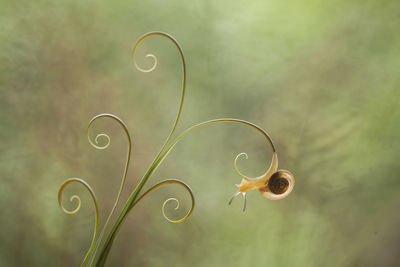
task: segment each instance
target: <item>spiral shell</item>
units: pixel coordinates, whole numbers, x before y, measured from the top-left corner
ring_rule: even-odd
[[[293,174],[286,170],[279,170],[274,173],[270,177],[265,185],[259,189],[260,193],[266,198],[272,200],[278,200],[282,199],[286,197],[291,193],[293,189],[295,184],[295,180]]]

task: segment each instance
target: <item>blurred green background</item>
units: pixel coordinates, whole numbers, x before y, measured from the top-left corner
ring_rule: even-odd
[[[182,224],[172,224],[163,219],[160,209],[165,198],[178,196],[183,204],[179,211],[167,210],[172,217],[184,214],[189,206],[189,197],[181,188],[171,185],[153,193],[132,212],[123,226],[110,253],[107,266],[400,266],[399,162],[400,148],[400,77],[400,1],[312,1],[179,1],[175,0],[121,1],[20,1],[0,0],[0,209],[0,266],[78,266],[90,244],[93,225],[93,208],[87,193],[79,186],[70,186],[65,193],[65,206],[73,208],[66,197],[77,191],[82,197],[82,210],[72,217],[62,213],[57,204],[57,190],[67,177],[82,177],[93,187],[99,200],[102,223],[111,208],[119,187],[126,153],[126,139],[116,122],[105,119],[96,123],[92,133],[108,132],[112,137],[111,147],[103,152],[88,145],[85,132],[89,120],[96,114],[105,112],[116,114],[126,122],[134,140],[133,156],[125,190],[118,211],[151,162],[168,134],[176,113],[182,77],[179,56],[175,48],[168,40],[158,37],[147,39],[138,49],[138,63],[144,67],[152,65],[144,53],[155,53],[159,61],[158,69],[151,73],[139,73],[131,64],[131,50],[137,38],[148,31],[159,30],[172,34],[183,46],[188,68],[187,92],[182,119],[178,132],[200,121],[222,117],[241,118],[258,124],[269,132],[277,147],[281,168],[290,170],[296,176],[296,188],[289,197],[280,201],[267,201],[256,191],[249,192],[247,212],[242,212],[243,199],[237,198],[231,207],[226,205],[241,178],[233,170],[233,160],[239,152],[248,152],[249,159],[240,161],[240,168],[250,176],[260,175],[269,164],[271,152],[261,135],[247,127],[235,125],[216,125],[200,129],[183,139],[147,183],[146,188],[165,178],[180,178],[191,186],[196,197],[196,208],[191,218]]]

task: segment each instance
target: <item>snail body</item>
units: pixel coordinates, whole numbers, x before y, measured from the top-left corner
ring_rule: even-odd
[[[268,181],[272,174],[276,172],[278,165],[278,158],[276,153],[274,152],[272,157],[272,161],[270,166],[268,170],[262,175],[256,178],[250,178],[244,175],[240,175],[242,176],[242,180],[240,184],[238,185],[239,191],[243,193],[247,192],[251,190],[258,189],[264,186]]]

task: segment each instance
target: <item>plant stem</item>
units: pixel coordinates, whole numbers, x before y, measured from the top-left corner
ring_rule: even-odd
[[[139,194],[142,189],[144,185],[152,174],[159,164],[158,159],[162,153],[162,149],[155,158],[153,162],[139,183],[126,202],[125,206],[112,228],[104,243],[104,244],[100,252],[99,257],[96,263],[96,266],[104,266],[105,261],[107,257],[116,233],[120,225]]]
[[[135,201],[137,198],[144,185],[156,169],[162,162],[169,153],[178,142],[186,135],[193,130],[206,125],[217,123],[236,123],[245,125],[255,129],[258,131],[266,138],[272,149],[275,153],[275,148],[270,137],[263,129],[256,125],[247,121],[237,119],[227,118],[221,118],[223,119],[218,119],[206,121],[195,125],[182,132],[167,148],[165,144],[162,149],[155,158],[147,171],[143,177],[140,182],[132,193],[126,203],[123,210],[117,220],[110,232],[104,244],[97,261],[95,266],[104,266],[106,259],[111,248],[113,242],[121,224],[129,211],[136,203]]]

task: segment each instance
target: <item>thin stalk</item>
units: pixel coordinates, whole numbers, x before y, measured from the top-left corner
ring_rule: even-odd
[[[166,140],[155,158],[147,171],[135,189],[130,196],[126,203],[123,211],[120,215],[111,231],[114,231],[115,225],[122,219],[125,214],[127,207],[134,201],[153,171],[154,165],[167,145],[170,141],[176,129],[182,113],[183,106],[186,88],[186,65],[184,56],[183,51],[176,39],[167,33],[154,31],[156,32],[150,32],[145,34],[139,38],[134,47],[132,53],[132,60],[135,66],[139,71],[144,72],[150,72],[154,70],[157,64],[157,59],[154,55],[150,54],[146,55],[148,57],[152,57],[154,60],[154,65],[150,69],[146,70],[141,68],[136,64],[135,59],[136,50],[139,44],[144,40],[151,36],[157,35],[165,37],[171,41],[175,46],[178,50],[182,63],[182,72],[183,76],[181,96],[178,111],[174,123],[170,132]],[[110,214],[104,227],[101,233],[101,237],[103,236],[105,228],[107,225],[112,214]],[[100,243],[100,242],[96,245],[96,251],[93,253],[95,254]],[[104,243],[102,250],[103,252],[106,246],[106,243]],[[106,241],[107,243],[110,239],[110,234]],[[101,252],[100,256],[103,254]]]
[[[97,119],[102,118],[110,118],[116,121],[121,126],[125,133],[128,141],[128,146],[127,153],[122,180],[120,186],[117,197],[109,214],[104,225],[103,226],[98,239],[91,252],[90,258],[88,262],[88,266],[91,266],[94,260],[96,253],[101,242],[103,236],[111,218],[113,215],[119,202],[125,183],[129,167],[130,159],[131,159],[132,143],[130,135],[127,127],[123,121],[115,115],[111,114],[103,113],[105,114],[100,114],[92,118],[87,128],[87,137],[90,144],[97,149],[106,149],[110,144],[110,137],[104,133],[96,135],[95,142],[91,140],[89,133],[91,126]],[[106,145],[102,146],[98,146],[98,137],[105,137],[108,141]]]
[[[160,152],[156,157],[146,173],[136,188],[132,193],[127,201],[123,210],[113,227],[108,236],[101,251],[99,258],[95,266],[103,266],[103,265],[111,247],[112,243],[119,228],[124,218],[129,211],[132,206],[135,205],[135,201],[137,197],[144,185],[152,174],[165,158],[177,143],[186,135],[195,129],[206,125],[225,122],[236,123],[246,125],[251,127],[255,129],[261,133],[267,140],[271,147],[273,152],[275,152],[275,148],[273,143],[267,132],[266,133],[263,129],[256,125],[247,121],[237,119],[229,118],[221,118],[223,119],[218,119],[206,121],[193,126],[184,131],[166,148],[164,152],[160,151]]]
[[[84,180],[77,178],[69,178],[62,184],[59,190],[58,195],[58,202],[60,206],[64,213],[69,214],[73,214],[77,213],[80,209],[81,205],[81,200],[79,196],[73,195],[70,199],[70,201],[77,200],[79,205],[72,211],[65,209],[61,202],[63,192],[66,187],[67,186],[72,183],[77,183],[83,185],[85,189],[89,192],[94,204],[95,210],[95,223],[93,235],[91,244],[89,249],[85,256],[81,266],[87,266],[91,256],[97,239],[99,222],[99,213],[97,201],[95,194],[92,188]]]

